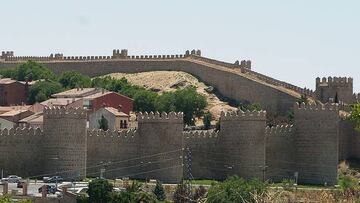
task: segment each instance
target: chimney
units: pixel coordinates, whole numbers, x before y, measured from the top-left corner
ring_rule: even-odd
[[[102,89],[102,94],[106,93],[105,92],[105,89],[103,87]]]
[[[77,87],[77,91],[79,91],[79,87]]]
[[[118,107],[118,111],[121,112],[122,112],[122,105],[119,105]]]

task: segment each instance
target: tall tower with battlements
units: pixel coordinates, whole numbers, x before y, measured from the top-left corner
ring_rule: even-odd
[[[349,104],[355,102],[355,98],[353,94],[353,80],[352,78],[340,77],[331,77],[325,78],[325,77],[321,79],[319,78],[320,77],[316,78],[316,95],[317,99],[324,103],[329,103],[338,102],[335,100]]]
[[[66,179],[81,179],[86,177],[86,154],[87,147],[86,124],[86,112],[82,109],[70,109],[55,107],[53,108],[48,108],[44,109],[44,134],[43,157],[45,165],[44,168],[44,174],[60,175]]]

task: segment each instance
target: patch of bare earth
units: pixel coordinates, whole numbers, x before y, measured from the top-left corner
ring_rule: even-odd
[[[178,88],[183,88],[188,86],[192,86],[196,87],[197,92],[203,95],[207,98],[208,105],[205,109],[209,110],[216,120],[219,118],[221,111],[232,111],[237,109],[231,106],[226,102],[221,101],[215,94],[206,91],[209,87],[202,82],[201,82],[195,77],[190,74],[184,72],[172,71],[153,71],[151,72],[145,72],[129,74],[125,73],[117,73],[109,74],[109,76],[119,79],[124,77],[132,84],[144,87],[145,88],[159,93],[166,92],[174,91]]]

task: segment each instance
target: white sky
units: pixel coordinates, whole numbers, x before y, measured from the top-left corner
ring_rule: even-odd
[[[183,0],[179,1],[167,0],[138,1],[134,0],[105,0],[101,1],[83,0],[72,1],[68,0],[57,1],[45,0],[13,0],[0,2],[1,21],[0,28],[0,50],[14,50],[16,55],[48,55],[59,51],[65,55],[112,55],[112,49],[128,49],[130,54],[182,54],[187,49],[201,49],[204,56],[230,62],[251,58],[254,70],[272,77],[289,82],[302,87],[315,88],[315,77],[320,76],[353,76],[355,91],[360,92],[360,1],[356,0],[262,0],[236,0]]]

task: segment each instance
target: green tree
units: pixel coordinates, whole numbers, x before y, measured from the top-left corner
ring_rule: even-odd
[[[2,70],[0,70],[0,75],[3,75],[4,77],[8,77],[21,81],[30,81],[42,79],[47,79],[54,80],[56,77],[54,73],[49,69],[38,63],[33,61],[27,61],[27,62],[20,65],[14,69]]]
[[[165,191],[163,186],[161,182],[160,181],[156,181],[156,185],[153,191],[154,194],[159,201],[164,201],[166,198]]]
[[[175,94],[172,92],[165,92],[161,95],[160,95],[156,98],[155,105],[156,110],[160,112],[167,112],[176,111],[175,102]]]
[[[305,103],[307,106],[309,104],[309,100],[307,96],[308,95],[303,94],[305,95],[301,95],[301,96],[298,100],[297,102],[299,105],[303,103]]]
[[[254,103],[250,104],[240,104],[238,108],[242,111],[261,111],[262,109],[261,105],[258,103]]]
[[[194,118],[202,116],[204,112],[203,112],[207,104],[206,97],[196,92],[196,89],[193,87],[188,87],[183,89],[179,89],[174,92],[175,96],[175,105],[174,103],[177,112],[183,112],[184,114],[184,120],[185,124],[189,125],[193,125],[194,123]]]
[[[134,100],[134,107],[135,111],[144,112],[156,111],[155,106],[155,101],[158,95],[156,93],[149,91],[144,90],[136,92],[133,98]]]
[[[212,203],[218,203],[239,202],[260,202],[264,195],[267,190],[267,184],[257,179],[247,180],[249,181],[243,179],[236,176],[228,177],[224,182],[220,182],[213,185],[210,188],[207,195],[207,202]]]
[[[28,101],[31,105],[32,104],[36,102],[41,102],[51,97],[51,95],[62,91],[63,90],[62,86],[58,82],[50,81],[39,81],[32,85],[29,90]]]
[[[111,199],[111,194],[113,189],[113,185],[106,180],[104,179],[95,179],[89,183],[89,187],[87,192],[89,196],[89,202],[92,203],[108,203]]]
[[[83,75],[78,72],[74,71],[66,71],[68,72],[63,72],[58,79],[59,83],[65,88],[85,87],[90,87],[91,85],[91,81],[90,77],[86,76]]]
[[[349,119],[354,122],[355,122],[356,126],[356,130],[360,132],[360,103],[358,103],[351,106],[351,111],[349,117]]]
[[[334,103],[339,103],[338,93],[336,92],[334,100]]]
[[[203,117],[203,119],[204,129],[206,130],[210,129],[211,125],[212,115],[210,112],[206,112]]]
[[[99,128],[100,129],[101,129],[105,131],[107,131],[109,128],[108,124],[108,120],[102,115],[99,121],[98,120]]]

